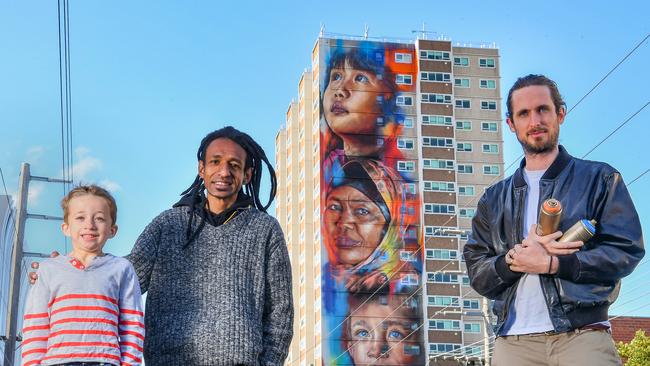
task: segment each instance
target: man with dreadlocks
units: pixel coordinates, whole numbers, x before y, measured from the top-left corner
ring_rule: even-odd
[[[291,268],[283,234],[277,221],[266,213],[275,195],[277,183],[274,171],[263,150],[250,136],[230,126],[210,133],[203,139],[197,153],[198,175],[192,185],[183,193],[180,201],[154,219],[139,237],[129,257],[138,275],[143,293],[148,291],[145,315],[146,334],[144,351],[147,366],[168,365],[282,365],[286,357],[292,336],[293,310],[291,288]],[[259,198],[263,162],[270,172],[272,186],[268,204],[262,205]]]

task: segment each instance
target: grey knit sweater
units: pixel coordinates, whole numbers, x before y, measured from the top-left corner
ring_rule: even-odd
[[[144,353],[147,366],[205,365],[281,365],[285,361],[292,336],[293,310],[291,290],[291,270],[287,248],[278,221],[267,214],[255,209],[247,209],[226,223],[217,227],[207,224],[195,240],[184,249],[189,215],[189,207],[177,207],[162,213],[149,224],[138,239],[129,257],[138,275],[142,292],[147,292],[145,315],[146,335]],[[192,226],[198,225],[200,219],[196,216]]]

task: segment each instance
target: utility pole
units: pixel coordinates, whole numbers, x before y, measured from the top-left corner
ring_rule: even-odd
[[[46,257],[48,256],[40,253],[23,252],[23,247],[26,218],[49,220],[62,220],[62,218],[47,215],[27,214],[27,203],[30,180],[57,183],[71,183],[71,181],[44,177],[32,176],[30,172],[30,165],[27,163],[23,163],[21,169],[18,198],[16,212],[16,218],[11,267],[9,295],[10,303],[7,312],[6,327],[7,333],[3,338],[5,342],[4,356],[5,366],[14,366],[15,357],[16,343],[18,339],[17,334],[17,324],[19,309],[21,270],[22,261],[24,256]]]
[[[17,204],[15,228],[10,277],[10,286],[9,293],[10,305],[7,312],[7,332],[5,341],[4,358],[7,363],[6,366],[12,366],[14,361],[16,338],[17,333],[16,329],[19,300],[21,273],[20,273],[23,255],[23,245],[26,216],[27,199],[28,195],[30,174],[30,169],[29,164],[23,163],[21,169],[18,200]]]

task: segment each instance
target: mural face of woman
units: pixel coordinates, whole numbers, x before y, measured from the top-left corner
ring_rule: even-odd
[[[381,241],[386,220],[378,206],[365,195],[355,188],[344,185],[331,190],[327,198],[324,216],[325,239],[328,243],[328,246],[334,250],[336,258],[332,260],[345,265],[357,265],[367,258],[377,247]]]
[[[331,68],[328,84],[323,97],[323,106],[325,118],[331,130],[345,140],[345,135],[356,134],[376,134],[377,124],[377,118],[382,116],[382,100],[390,97],[390,92],[383,81],[370,71],[356,69],[346,60],[343,67]]]
[[[348,344],[350,356],[356,366],[363,365],[386,365],[415,364],[419,360],[421,352],[404,352],[408,348],[417,345],[419,335],[416,331],[418,324],[413,310],[401,304],[401,300],[395,299],[382,304],[376,300],[372,300],[360,305],[349,318],[349,339]]]

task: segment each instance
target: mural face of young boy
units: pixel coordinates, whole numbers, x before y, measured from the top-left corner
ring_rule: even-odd
[[[107,240],[115,236],[118,228],[110,214],[110,207],[106,199],[90,194],[86,194],[71,198],[68,204],[68,208],[62,226],[62,230],[65,235],[71,238],[73,248],[71,255],[86,264],[96,256],[104,254],[102,249]]]
[[[366,302],[359,302],[353,295],[350,300],[350,309],[355,309],[349,319],[349,339],[348,343],[349,353],[355,365],[376,365],[421,364],[422,354],[419,349],[419,337],[417,315],[417,308],[410,306],[405,296],[391,295],[393,296],[378,296]],[[414,352],[414,347],[418,350]]]

